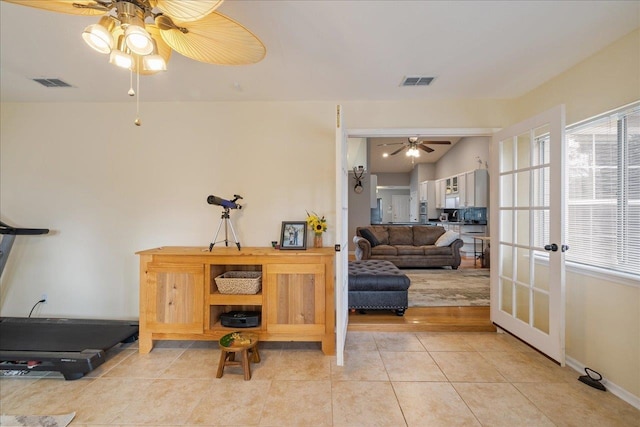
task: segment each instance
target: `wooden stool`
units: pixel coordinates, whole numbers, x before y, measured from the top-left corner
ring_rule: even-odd
[[[244,373],[244,380],[251,380],[250,362],[259,363],[260,359],[257,345],[258,339],[257,334],[241,332],[234,332],[234,333],[226,335],[220,339],[219,344],[221,350],[221,354],[218,368],[216,378],[222,378],[225,366],[242,366]],[[240,352],[242,357],[241,361],[236,361],[236,353]]]

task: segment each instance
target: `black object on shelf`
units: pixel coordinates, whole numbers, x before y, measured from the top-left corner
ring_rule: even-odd
[[[256,311],[232,311],[220,314],[220,319],[221,325],[226,327],[241,328],[245,328],[258,327],[260,324],[260,312]]]

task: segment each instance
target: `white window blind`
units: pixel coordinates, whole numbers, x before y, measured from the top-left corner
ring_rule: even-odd
[[[568,128],[566,133],[567,149],[567,241],[570,248],[566,257],[568,261],[640,276],[640,104],[637,103],[620,111],[590,120]]]

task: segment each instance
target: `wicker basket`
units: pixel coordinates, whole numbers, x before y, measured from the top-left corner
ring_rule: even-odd
[[[216,277],[215,281],[219,291],[222,294],[257,294],[261,288],[261,272],[257,271],[228,271],[223,274]]]

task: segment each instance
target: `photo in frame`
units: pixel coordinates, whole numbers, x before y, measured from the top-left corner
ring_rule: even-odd
[[[306,250],[306,237],[307,225],[306,221],[283,221],[282,226],[280,244],[280,249],[289,249]]]

